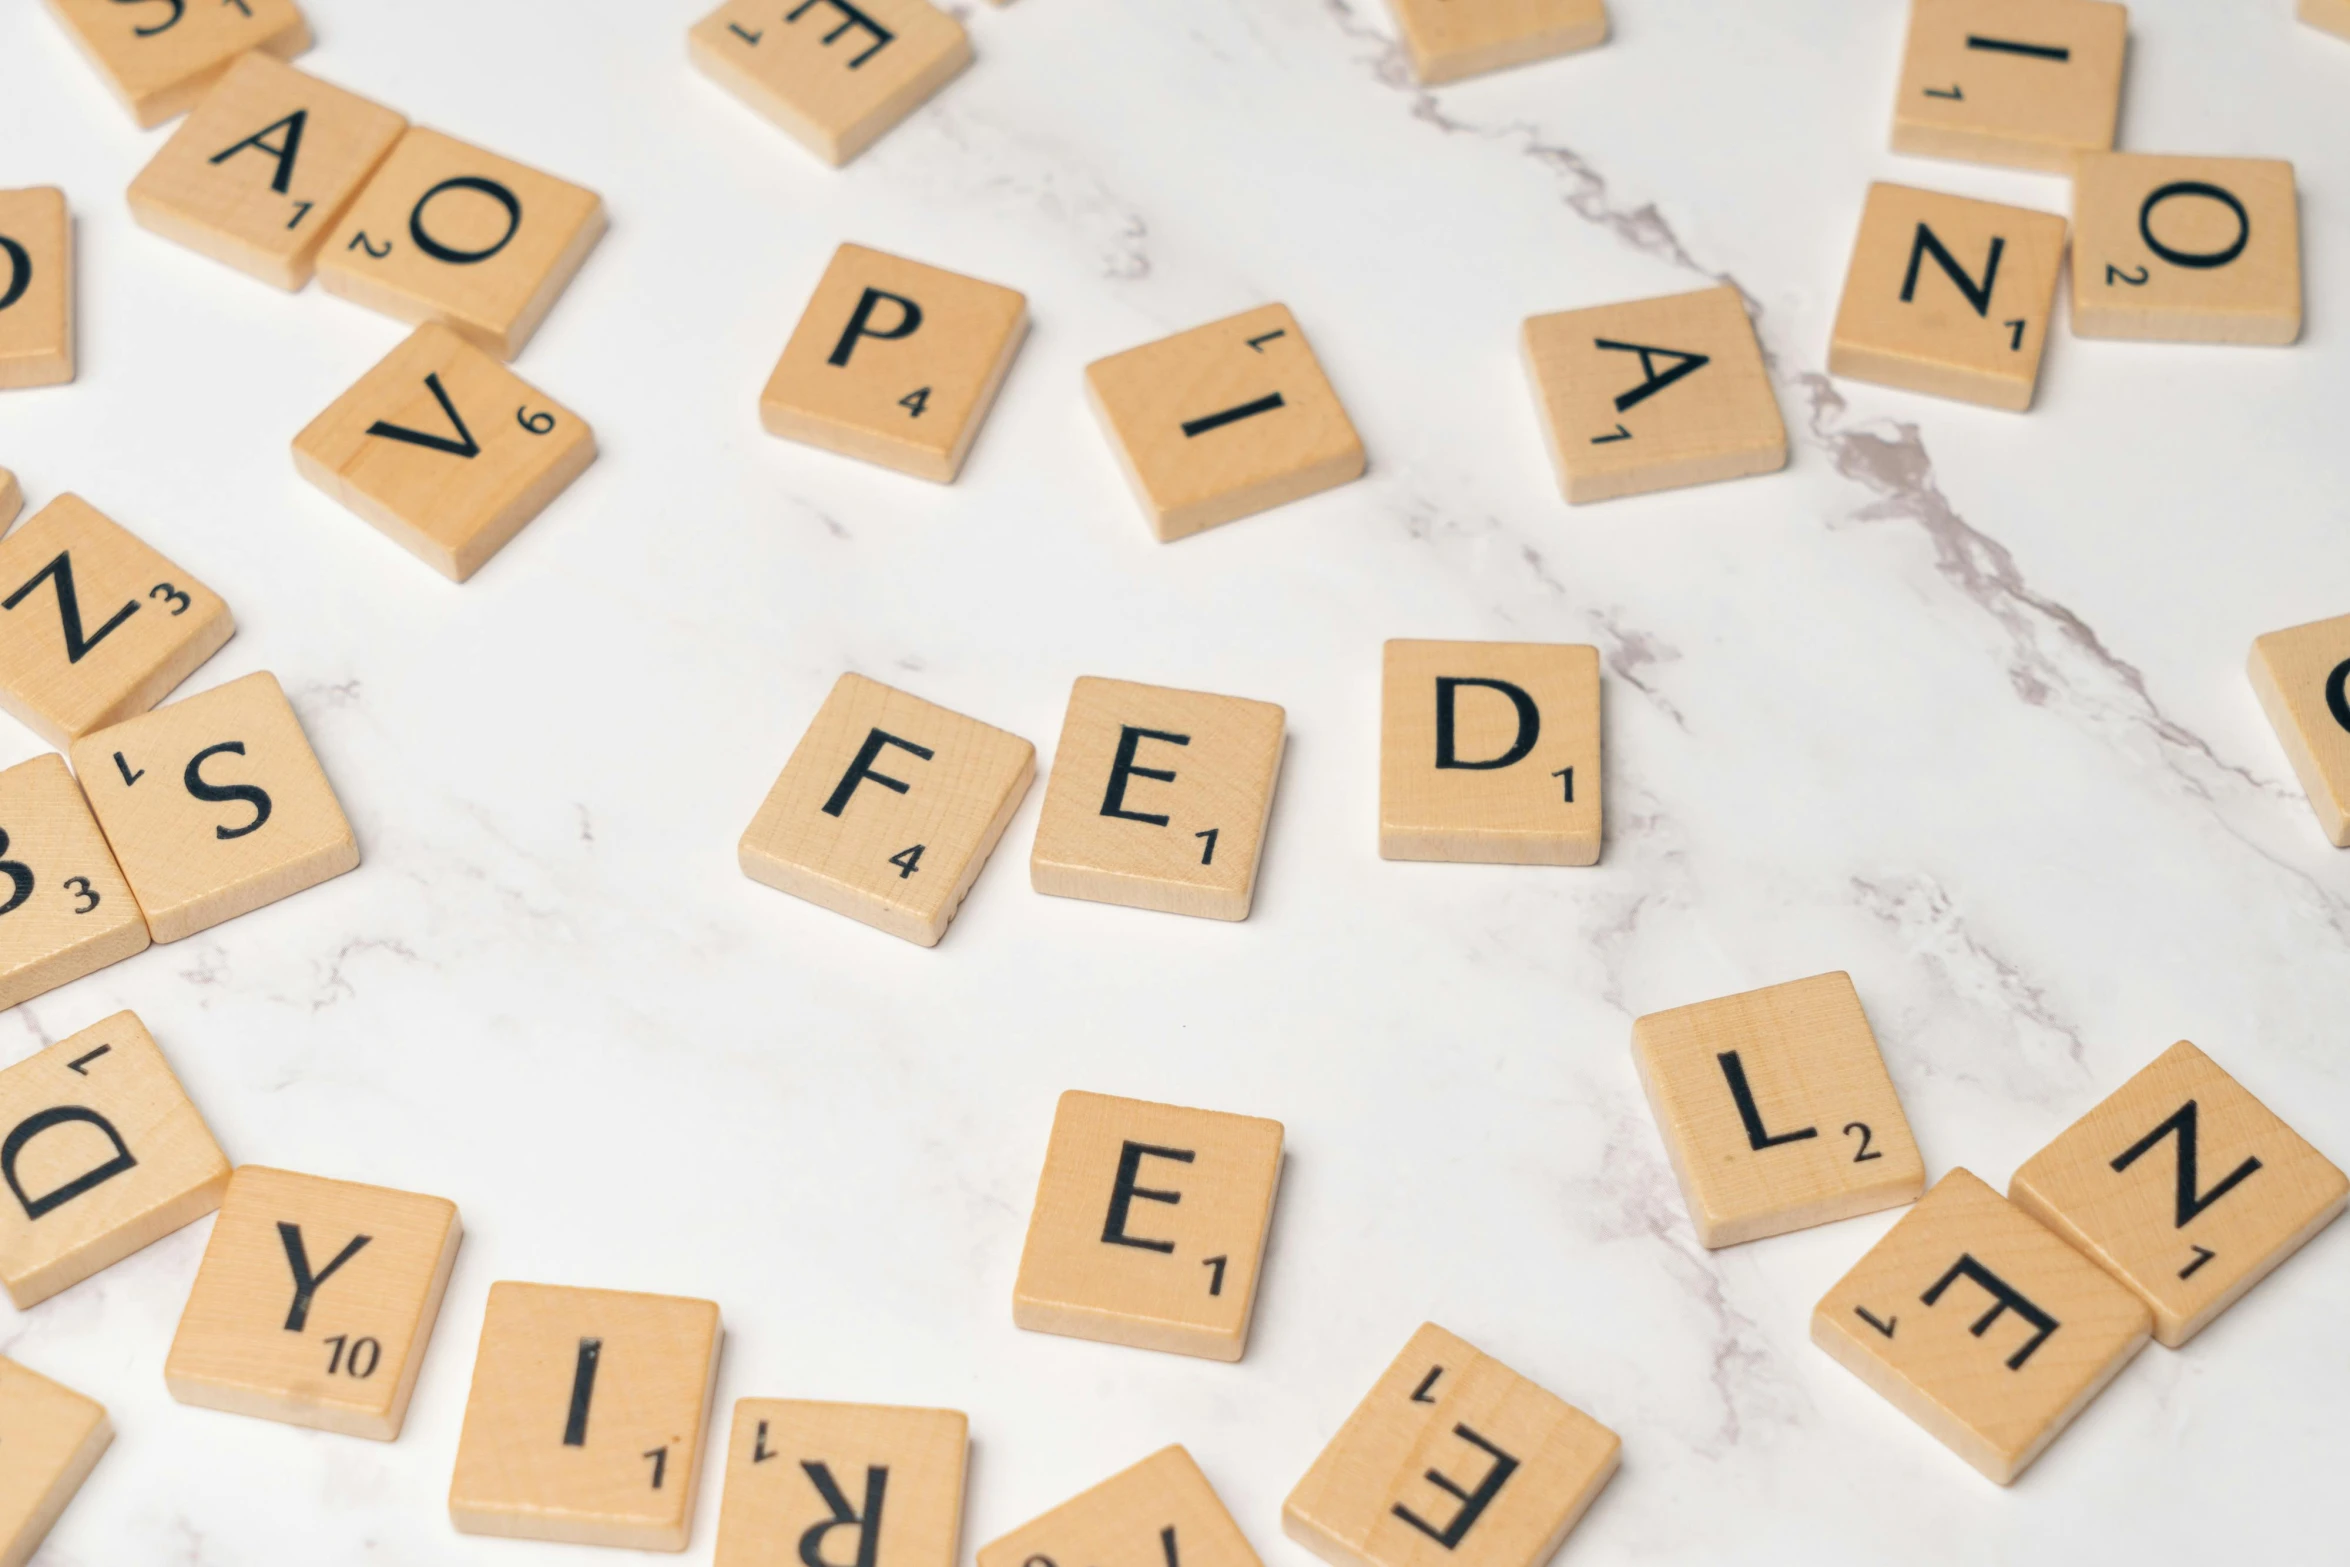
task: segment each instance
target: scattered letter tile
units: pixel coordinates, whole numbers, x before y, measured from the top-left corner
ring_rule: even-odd
[[[0,530],[4,530],[14,521],[22,506],[22,491],[14,473],[5,468],[0,468]]]
[[[2127,7],[2104,0],[1914,0],[1892,136],[1893,150],[1915,155],[1981,162],[2065,174],[2082,154],[2113,146],[2126,48]]]
[[[309,49],[312,40],[305,18],[293,0],[229,0],[220,4],[158,0],[128,4],[121,0],[50,0],[50,7],[117,97],[129,108],[142,129],[155,127],[195,106],[239,56],[255,49],[289,60]]]
[[[2337,847],[2350,847],[2350,615],[2263,634],[2253,644],[2249,666],[2250,680],[2327,838]]]
[[[38,387],[71,382],[75,375],[73,228],[62,191],[51,186],[0,192],[0,389]]]
[[[0,773],[0,1008],[11,1007],[145,950],[151,942],[145,922],[81,790],[59,755],[48,752]]]
[[[2298,17],[2307,24],[2326,30],[2350,40],[2350,0],[2299,0]]]
[[[923,0],[729,0],[689,30],[690,53],[696,66],[831,165],[843,165],[905,118],[969,63],[973,54],[965,30],[953,17]]]
[[[1609,24],[1603,0],[1424,0],[1393,0],[1396,18],[1418,82],[1435,85],[1594,47],[1607,39]]]
[[[1599,659],[1595,647],[1549,644],[1391,640],[1384,647],[1379,853],[1387,859],[1581,866],[1597,863],[1603,842]]]
[[[813,1553],[819,1561],[875,1567],[957,1567],[968,1443],[968,1418],[957,1411],[745,1398],[735,1404],[714,1567],[776,1567]]]
[[[7,1359],[0,1359],[0,1451],[11,1455],[0,1467],[0,1565],[25,1567],[113,1439],[104,1407]]]
[[[978,1550],[974,1567],[1036,1567],[1039,1562],[1106,1567],[1261,1567],[1260,1560],[1186,1449],[1172,1445]]]
[[[2301,330],[2302,298],[2298,204],[2292,163],[2274,160],[2097,153],[2083,156],[2074,175],[2073,330],[2083,337],[2278,345],[2295,342]]]

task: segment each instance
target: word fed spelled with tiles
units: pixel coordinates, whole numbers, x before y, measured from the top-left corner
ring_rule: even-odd
[[[63,193],[54,187],[0,191],[0,389],[39,387],[71,382],[75,375],[75,341],[72,225]]]
[[[1595,47],[1608,38],[1609,22],[1604,0],[1472,0],[1390,0],[1417,81],[1434,85]]]
[[[1284,741],[1285,712],[1276,704],[1084,676],[1073,687],[1032,849],[1031,884],[1039,893],[1233,921],[1248,917]]]
[[[2021,1167],[2010,1181],[2009,1198],[2112,1274],[2151,1307],[2157,1341],[2178,1348],[2342,1213],[2350,1180],[2194,1045],[2178,1042]]]
[[[1879,182],[1870,188],[1834,327],[1829,367],[1837,375],[2019,412],[2031,406],[2065,245],[2066,220],[2054,215]]]
[[[1093,362],[1085,371],[1089,399],[1158,539],[1168,542],[1349,482],[1365,472],[1364,448],[1289,308],[1275,303]]]
[[[326,236],[407,127],[403,116],[256,51],[240,57],[130,185],[127,198],[134,218],[149,230],[291,292],[307,285]]]
[[[2127,7],[2102,0],[1914,0],[1892,135],[1892,148],[1903,153],[2069,174],[2079,155],[2112,147],[2118,114],[2127,34]]]
[[[746,876],[925,947],[939,942],[1034,779],[1035,751],[1028,741],[856,674],[841,675],[741,839],[738,858]]]
[[[501,359],[512,360],[530,339],[607,226],[601,199],[591,191],[424,127],[408,129],[355,201],[318,258],[318,274],[326,290],[405,322],[443,322]]]
[[[1392,640],[1385,644],[1382,705],[1379,852],[1386,859],[1585,866],[1598,862],[1602,844],[1599,659],[1593,646]]]
[[[2249,677],[2265,714],[2274,729],[2325,835],[2336,847],[2350,847],[2350,615],[2263,634],[2254,641],[2249,662]]]
[[[1915,1201],[1924,1189],[1924,1165],[1849,975],[1836,972],[1639,1017],[1632,1032],[1635,1062],[1702,1245],[1729,1246]]]
[[[1028,329],[1026,298],[1019,292],[846,243],[837,250],[760,396],[761,423],[771,433],[942,483],[955,479]]]
[[[358,847],[342,808],[275,676],[263,671],[83,738],[71,750],[75,768],[156,942],[176,941],[350,871],[359,863]]]
[[[1812,1317],[1812,1341],[1977,1470],[2001,1485],[2012,1483],[2149,1339],[2151,1319],[2146,1305],[2101,1269],[1965,1169],[1953,1169],[1819,1302]]]
[[[1551,1557],[1619,1467],[1621,1442],[1612,1430],[1440,1327],[1424,1324],[1285,1500],[1282,1519],[1287,1535],[1335,1567],[1539,1567]]]
[[[1281,1161],[1283,1126],[1277,1121],[1071,1091],[1061,1096],[1015,1285],[1013,1321],[1025,1329],[1229,1361],[1243,1357]]]
[[[2298,204],[2293,166],[2286,161],[2100,153],[2083,156],[2075,172],[2072,262],[2072,325],[2084,337],[2279,345],[2296,341],[2301,330],[2302,298]]]
[[[961,23],[925,0],[730,0],[689,30],[689,50],[694,65],[830,165],[844,165],[914,111],[972,60],[972,49]]]
[[[312,40],[305,18],[293,0],[227,0],[219,5],[200,0],[151,0],[127,4],[122,0],[50,0],[51,9],[142,129],[155,127],[195,106],[237,58],[254,49],[289,60],[310,48]]]
[[[220,1207],[231,1168],[138,1016],[126,1010],[81,1031],[0,1073],[0,1183],[0,1277],[17,1309],[29,1308]]]
[[[0,772],[0,1007],[13,1006],[145,950],[151,940],[143,917],[79,786],[59,755],[48,753]]]
[[[978,1550],[975,1567],[1071,1567],[1080,1562],[1089,1567],[1260,1567],[1262,1563],[1189,1453],[1180,1446],[1170,1446]]]
[[[293,441],[294,462],[302,476],[444,575],[461,582],[469,578],[595,461],[598,446],[588,424],[446,325],[427,322],[307,426]]]
[[[957,1567],[968,1443],[968,1417],[957,1411],[745,1398],[734,1409],[714,1567],[774,1567],[797,1560],[833,1567]]]
[[[679,1552],[687,1546],[720,1343],[720,1309],[701,1299],[499,1281],[491,1287],[449,1498],[451,1518],[461,1532]]]
[[[111,1442],[114,1433],[101,1405],[8,1359],[0,1358],[0,1452],[8,1456],[0,1465],[0,1567],[26,1567]]]

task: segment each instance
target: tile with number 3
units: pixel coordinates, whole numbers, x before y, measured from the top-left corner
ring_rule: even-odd
[[[51,752],[0,772],[0,1008],[13,1006],[143,951],[151,943],[146,924],[81,789],[59,756]]]

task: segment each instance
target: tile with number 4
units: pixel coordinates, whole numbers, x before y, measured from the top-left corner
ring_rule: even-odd
[[[909,115],[971,62],[972,50],[959,21],[924,0],[730,0],[689,30],[690,54],[696,66],[831,165],[845,164]]]
[[[52,187],[0,191],[0,390],[70,383],[75,377],[74,254],[72,223],[62,191]]]
[[[2350,616],[2343,616],[2260,635],[2252,647],[2249,664],[2250,682],[2327,837],[2337,847],[2350,847]]]
[[[312,39],[305,18],[293,0],[106,0],[50,0],[51,8],[115,95],[130,109],[142,129],[155,127],[193,107],[239,56],[256,49],[287,60],[309,49]]]
[[[1169,1446],[978,1550],[975,1567],[1037,1567],[1040,1562],[1112,1567],[1262,1567],[1259,1558],[1189,1453],[1180,1446]]]
[[[2083,156],[2074,176],[2072,329],[2085,337],[2275,345],[2293,343],[2301,333],[2302,309],[2299,216],[2293,165],[2280,160],[2099,153]]]
[[[2107,0],[1914,0],[1892,134],[1895,152],[1980,162],[2069,174],[2080,155],[2113,146],[2126,50],[2127,8]]]
[[[59,755],[48,753],[0,772],[0,1008],[13,1006],[145,950],[151,942],[145,922],[80,787]]]
[[[1587,645],[1390,640],[1384,650],[1379,851],[1387,859],[1579,866],[1597,863],[1601,850],[1600,675],[1597,650]]]
[[[1397,23],[1418,82],[1434,85],[1595,47],[1608,38],[1609,22],[1604,0],[1481,0],[1466,5],[1457,0],[1393,0]]]
[[[957,1567],[968,1443],[968,1417],[949,1410],[744,1398],[734,1406],[714,1567],[767,1567],[812,1555],[822,1563],[853,1562],[865,1567]]]
[[[103,1406],[10,1360],[0,1358],[0,1451],[10,1456],[0,1467],[0,1565],[25,1567],[111,1443],[113,1431]]]

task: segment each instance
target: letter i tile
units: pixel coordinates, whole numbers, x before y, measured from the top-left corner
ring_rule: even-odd
[[[812,1557],[830,1567],[957,1567],[969,1429],[965,1414],[944,1410],[746,1398],[735,1404],[714,1567],[770,1567]]]

